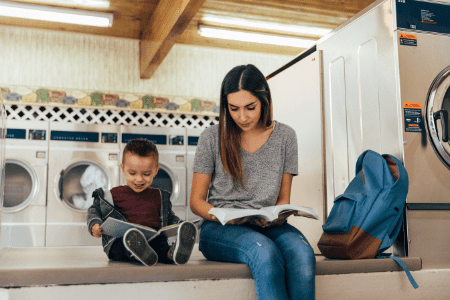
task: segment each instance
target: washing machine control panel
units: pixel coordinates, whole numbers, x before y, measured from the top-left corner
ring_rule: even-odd
[[[18,129],[8,128],[7,131],[6,138],[11,139],[26,139],[26,129]]]
[[[59,141],[85,142],[91,142],[98,143],[99,141],[99,133],[97,132],[91,132],[69,131],[51,131],[51,133],[50,140]]]
[[[417,30],[428,32],[434,32],[447,34],[450,33],[450,20],[448,17],[450,14],[450,5],[447,3],[435,3],[426,1],[412,0],[397,0],[396,3],[397,27],[406,29]]]
[[[188,146],[197,146],[198,144],[199,136],[188,136]]]
[[[184,145],[184,136],[176,135],[169,135],[169,144],[172,145]]]
[[[122,143],[125,144],[129,142],[130,140],[139,138],[146,139],[153,142],[154,144],[159,145],[167,145],[167,137],[166,135],[148,134],[137,134],[127,133],[123,133],[122,136]]]
[[[116,133],[107,133],[103,132],[101,135],[101,142],[104,143],[114,143],[114,144],[118,143],[118,134]]]
[[[34,130],[30,129],[29,132],[29,140],[46,140],[46,130]]]

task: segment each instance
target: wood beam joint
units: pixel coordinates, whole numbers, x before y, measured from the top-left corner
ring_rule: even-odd
[[[160,0],[154,12],[150,17],[146,25],[143,29],[140,41],[140,77],[143,79],[149,79],[155,73],[157,69],[169,52],[179,37],[187,27],[205,1],[206,0]]]

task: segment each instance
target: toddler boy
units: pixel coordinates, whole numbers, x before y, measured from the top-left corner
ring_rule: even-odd
[[[190,222],[183,222],[174,214],[170,200],[170,193],[150,186],[159,169],[159,155],[155,144],[145,139],[133,139],[124,147],[121,168],[126,178],[126,185],[116,187],[107,192],[100,188],[93,193],[94,203],[88,210],[87,222],[89,231],[94,237],[101,237],[104,250],[109,259],[121,261],[138,261],[145,265],[150,266],[158,262],[166,263],[185,264],[189,259],[194,245],[197,232],[196,226]],[[148,242],[142,232],[136,229],[129,229],[121,239],[102,234],[100,226],[108,217],[111,217],[133,223],[150,227],[156,230],[169,225],[180,223],[176,240],[173,245],[169,246],[167,237],[162,234]]]

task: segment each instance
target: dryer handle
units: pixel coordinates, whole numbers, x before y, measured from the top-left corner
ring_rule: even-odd
[[[436,112],[433,115],[435,123],[437,122],[435,121],[439,119],[441,120],[442,132],[442,141],[444,142],[448,142],[448,114],[447,110],[440,110]]]
[[[60,174],[59,186],[60,196],[61,201],[64,201],[63,195],[64,179],[63,181],[64,174],[64,170],[62,170]]]

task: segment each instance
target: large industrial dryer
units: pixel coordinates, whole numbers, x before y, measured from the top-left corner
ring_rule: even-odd
[[[403,161],[408,172],[410,182],[403,233],[395,250],[397,254],[422,257],[424,268],[445,268],[450,266],[450,239],[448,235],[450,228],[450,146],[448,140],[448,112],[450,108],[450,20],[450,2],[406,0],[380,0],[375,3],[317,42],[317,49],[323,53],[323,65],[325,132],[328,211],[332,206],[333,199],[342,193],[355,175],[355,166],[358,156],[366,149],[392,154]]]

